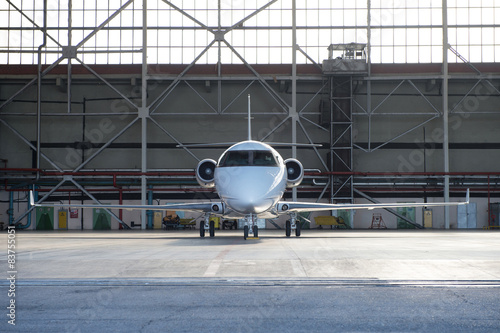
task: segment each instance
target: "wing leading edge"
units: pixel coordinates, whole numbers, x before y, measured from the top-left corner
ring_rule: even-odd
[[[280,213],[287,212],[308,212],[334,210],[347,209],[345,210],[366,209],[370,210],[377,209],[407,207],[430,207],[457,206],[469,204],[469,191],[467,189],[466,202],[414,203],[387,203],[365,204],[328,204],[304,202],[296,202],[280,201],[278,205]],[[193,203],[182,203],[162,205],[134,205],[90,204],[52,204],[38,203],[34,202],[33,194],[30,190],[30,205],[40,207],[61,207],[84,208],[102,208],[113,209],[136,210],[164,210],[189,211],[193,212],[206,213],[210,212],[217,216],[220,212],[214,210],[214,206],[222,207],[222,202],[218,201]]]
[[[213,211],[213,205],[221,205],[220,201],[209,202],[189,203],[168,204],[164,205],[130,205],[96,204],[56,204],[36,203],[34,200],[33,194],[30,190],[30,205],[38,207],[60,207],[83,208],[100,208],[113,209],[136,210],[165,210],[188,211],[204,213]]]
[[[303,202],[290,202],[282,201],[278,203],[281,211],[296,212],[311,212],[315,211],[338,210],[342,209],[345,210],[366,209],[371,210],[380,208],[382,209],[387,208],[410,207],[432,207],[453,206],[457,206],[469,204],[469,190],[467,190],[466,201],[464,202],[456,202],[424,203],[387,203],[365,204],[327,204]],[[286,205],[286,209],[282,208]]]

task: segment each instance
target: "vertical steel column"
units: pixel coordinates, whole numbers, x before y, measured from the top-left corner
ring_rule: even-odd
[[[72,92],[71,88],[72,84],[72,57],[68,57],[67,72],[67,113],[71,113],[71,106]],[[68,48],[72,47],[72,0],[68,0]]]
[[[349,168],[350,172],[353,172],[353,164],[354,166],[353,159],[353,154],[354,150],[353,143],[353,119],[354,97],[353,78],[351,75],[350,84],[350,116],[349,114],[350,120],[349,128],[350,134],[350,149],[349,153],[350,157],[349,164],[350,162]],[[350,197],[350,204],[354,203],[354,190],[353,186],[354,184],[353,177],[352,173],[349,177]],[[352,217],[351,220],[352,222]]]
[[[147,107],[147,0],[143,0],[143,17],[142,36],[143,42],[142,49],[142,83],[141,92],[142,104],[139,110],[139,115],[141,118],[141,173],[142,171],[141,180],[141,204],[146,206],[147,198],[147,180],[146,176],[147,168],[147,122],[149,115],[149,110]],[[143,209],[141,212],[141,229],[146,229],[146,220],[147,212]]]
[[[329,164],[330,172],[334,172],[334,149],[333,149],[335,141],[334,134],[335,136],[334,129],[334,116],[333,93],[333,88],[334,82],[333,75],[328,77],[329,83],[329,98],[328,103],[329,101],[330,123],[330,142],[329,153],[330,157],[329,160]],[[329,177],[330,189],[330,203],[334,204],[335,188],[335,176],[331,173]]]
[[[371,136],[372,102],[371,94],[372,90],[371,79],[371,0],[367,0],[367,61],[368,69],[367,92],[367,103],[368,125],[368,145],[367,150],[371,152]]]
[[[41,54],[42,50],[46,45],[47,39],[47,0],[44,0],[43,6],[43,40],[42,44],[38,48],[38,52],[37,89],[37,126],[36,130],[37,138],[36,157],[37,161],[36,160],[37,175],[36,179],[39,180],[40,176],[40,172],[41,146],[41,106],[42,70],[42,63],[41,65],[42,58]]]
[[[450,170],[449,165],[449,117],[448,119],[449,111],[449,102],[448,97],[449,91],[448,86],[449,82],[448,55],[448,11],[447,0],[442,0],[443,32],[443,88],[442,90],[443,98],[442,102],[443,106],[443,142],[444,164],[444,172],[446,173],[444,177],[444,201],[449,203],[450,178],[448,174]],[[444,210],[445,229],[450,229],[450,224],[449,208],[447,205]]]
[[[291,119],[292,125],[292,143],[297,143],[297,122],[299,118],[297,111],[297,60],[296,58],[297,54],[296,17],[296,0],[292,0],[292,104],[289,110],[289,115]],[[297,202],[297,188],[293,186],[292,193],[292,200]],[[297,159],[297,148],[294,144],[292,147],[292,157]]]
[[[221,44],[221,40],[218,40],[218,58],[217,69],[218,81],[217,85],[218,89],[218,96],[217,94],[218,102],[218,106],[217,111],[219,114],[222,113],[222,84],[221,75],[222,77],[221,69],[222,63]],[[220,34],[222,33],[221,18],[221,0],[219,0],[218,3],[218,33]]]

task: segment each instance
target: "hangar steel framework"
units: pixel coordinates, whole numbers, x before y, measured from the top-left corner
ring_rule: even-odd
[[[148,201],[148,179],[155,178],[148,164],[147,128],[155,127],[178,144],[182,142],[157,118],[176,114],[162,114],[158,108],[183,84],[204,101],[211,114],[224,115],[235,101],[252,87],[258,86],[270,96],[278,108],[283,119],[260,139],[265,140],[286,123],[290,124],[292,142],[297,142],[300,135],[310,142],[314,141],[306,125],[311,125],[330,136],[330,162],[315,148],[316,155],[328,180],[317,199],[318,201],[330,190],[329,201],[353,199],[353,186],[352,152],[354,148],[367,153],[378,150],[435,119],[442,118],[443,124],[442,144],[444,165],[442,171],[445,200],[449,201],[450,181],[448,124],[450,115],[465,115],[471,113],[497,114],[497,110],[472,109],[468,103],[477,97],[477,89],[486,90],[489,97],[496,100],[500,95],[497,85],[499,71],[486,64],[473,64],[468,61],[495,62],[500,56],[500,50],[495,42],[485,42],[491,34],[500,33],[495,8],[466,6],[454,0],[449,9],[447,1],[432,1],[429,6],[415,7],[392,1],[392,7],[383,1],[356,1],[338,8],[332,1],[323,9],[319,2],[308,9],[305,1],[277,1],[244,2],[242,7],[231,7],[221,1],[211,1],[199,12],[191,1],[150,1],[144,0],[110,1],[106,4],[69,0],[52,9],[48,0],[31,5],[7,0],[1,12],[10,25],[2,30],[8,41],[1,49],[2,60],[6,69],[18,63],[37,65],[37,76],[28,78],[5,74],[4,79],[21,79],[27,82],[16,92],[2,99],[0,106],[0,123],[36,152],[35,183],[48,175],[40,172],[42,159],[51,167],[58,182],[41,200],[47,199],[59,189],[69,184],[99,202],[77,179],[88,165],[133,126],[141,124],[140,194],[143,205]],[[335,75],[324,75],[320,63],[321,51],[333,42],[347,43],[365,37],[367,74],[359,78],[348,77],[349,98],[350,164],[347,169],[350,195],[338,197],[334,184],[341,175],[333,167],[332,157],[337,153],[335,131],[344,124],[325,126],[311,118],[310,106],[320,100],[325,91],[329,96],[330,113],[335,110]],[[133,119],[79,164],[69,169],[63,168],[42,150],[42,117],[55,115],[67,117],[84,116],[117,116],[132,115]],[[428,112],[419,112],[418,116],[428,117],[382,142],[373,142],[371,131],[374,118],[388,116],[410,117],[410,112],[384,110],[383,105],[402,88],[412,90],[418,99],[427,105]],[[115,93],[127,107],[121,112],[100,112],[82,114],[73,110],[72,94],[74,77],[82,68]],[[42,80],[62,67],[66,67],[65,78],[55,84],[65,85],[67,90],[66,112],[42,112]],[[140,72],[130,80],[140,80],[140,90],[133,96],[126,94],[113,83],[113,75],[101,73],[95,65],[102,64],[140,64]],[[399,63],[403,57],[403,63],[420,62],[429,63],[428,75],[414,72],[379,75],[385,63]],[[37,85],[36,112],[16,112],[7,106],[19,103],[18,97]],[[8,121],[10,117],[36,116],[36,140],[31,140]],[[352,117],[367,118],[367,145],[355,144],[352,139]],[[470,83],[470,88],[450,109],[449,80],[462,80]],[[215,103],[203,98],[192,82],[215,82],[217,86],[217,99]],[[319,86],[301,106],[297,101],[297,82],[314,82]],[[228,102],[223,101],[222,86],[227,82],[241,82],[245,87]],[[265,54],[263,63],[278,67],[270,55],[279,52],[278,64],[288,66],[278,76],[262,70],[261,55]],[[394,84],[393,90],[381,99],[372,98],[372,85],[379,82]],[[421,88],[438,84],[441,88],[440,106]],[[284,98],[271,82],[290,83],[291,98]],[[160,64],[163,59],[177,69],[168,73],[152,70],[150,64]],[[169,83],[160,92],[148,98],[151,88],[157,82]],[[484,42],[477,46],[473,41],[477,28]],[[216,65],[208,71],[198,70],[202,62]],[[358,96],[352,86],[361,82],[365,88]],[[271,14],[275,10],[281,12],[278,24],[274,23]],[[472,20],[478,9],[484,19],[479,23]],[[228,65],[238,65],[246,70],[233,73]],[[398,21],[398,15],[389,15],[403,10],[406,22]],[[56,23],[48,21],[48,13],[59,15]],[[458,20],[465,12],[470,20],[466,25]],[[334,25],[335,15],[342,15],[342,24]],[[325,8],[331,14],[326,22],[322,22]],[[184,147],[187,153],[199,161],[196,153]],[[3,178],[13,178],[6,167]],[[146,228],[146,212],[142,216],[142,227]],[[151,4],[156,11],[156,20],[149,9]],[[415,38],[426,40],[421,44],[411,41]],[[281,34],[278,46],[272,39]],[[81,26],[75,26],[76,17],[80,17]],[[166,24],[160,23],[162,17],[169,17]],[[31,209],[14,222],[20,222]],[[120,218],[111,212],[116,219],[126,225]],[[292,157],[298,153],[292,146]],[[465,30],[468,38],[460,37]],[[450,74],[449,68],[459,68]],[[449,228],[449,216],[444,219]],[[453,23],[448,24],[450,12]],[[397,41],[404,35],[404,43]],[[168,43],[161,40],[168,35]],[[341,40],[336,32],[342,32]],[[27,32],[32,38],[25,38]]]

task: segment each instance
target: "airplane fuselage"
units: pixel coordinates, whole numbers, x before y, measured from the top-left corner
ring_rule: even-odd
[[[266,217],[276,215],[273,211],[284,193],[287,185],[286,167],[282,157],[275,149],[264,143],[253,141],[245,141],[234,145],[225,151],[218,161],[214,173],[215,187],[221,199],[226,205],[226,216],[231,215],[238,217],[252,214],[258,217]]]

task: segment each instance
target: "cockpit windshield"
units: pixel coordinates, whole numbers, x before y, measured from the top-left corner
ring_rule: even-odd
[[[277,162],[271,151],[257,151],[243,150],[239,151],[235,150],[236,151],[229,151],[220,159],[219,167],[247,166],[263,166],[270,167],[277,166]]]

